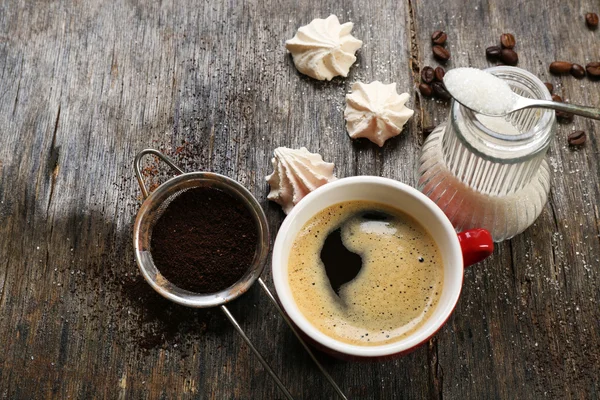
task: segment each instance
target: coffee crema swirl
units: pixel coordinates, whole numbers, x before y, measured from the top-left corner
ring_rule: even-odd
[[[392,343],[405,337],[421,327],[432,313],[438,302],[442,291],[443,277],[443,265],[439,249],[431,236],[416,220],[401,211],[383,204],[367,201],[348,201],[328,207],[311,218],[296,237],[291,250],[288,267],[288,279],[294,299],[303,315],[320,331],[337,340],[350,344],[371,346]],[[344,246],[348,252],[360,256],[362,267],[354,278],[336,288],[338,295],[330,282],[332,268],[329,264],[326,271],[323,260],[335,260],[335,254],[327,254],[328,248],[324,247],[329,235],[340,235]],[[352,259],[341,253],[340,259],[347,260]]]

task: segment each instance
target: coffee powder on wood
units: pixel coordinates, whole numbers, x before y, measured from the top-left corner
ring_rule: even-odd
[[[199,187],[189,189],[178,196],[170,203],[153,228],[151,239],[151,254],[156,267],[166,279],[180,288],[203,294],[214,293],[229,287],[240,279],[251,265],[257,246],[257,227],[248,209],[238,199],[219,189],[211,187]]]

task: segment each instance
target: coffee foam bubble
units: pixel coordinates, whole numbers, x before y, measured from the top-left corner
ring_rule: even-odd
[[[288,278],[294,298],[301,311],[312,324],[328,336],[347,343],[362,345],[380,345],[397,341],[418,329],[428,318],[437,304],[442,291],[443,275],[442,259],[438,247],[425,229],[412,218],[398,210],[379,203],[359,201],[351,201],[328,207],[313,217],[304,227],[294,242],[289,260]],[[341,287],[339,297],[332,289],[320,257],[321,248],[328,235],[340,227],[345,248],[362,256],[363,266],[356,278]],[[365,219],[364,213],[373,211],[385,213],[392,217],[384,221]]]

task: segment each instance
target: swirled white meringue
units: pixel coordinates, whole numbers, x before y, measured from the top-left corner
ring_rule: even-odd
[[[340,24],[336,15],[331,15],[326,19],[314,19],[310,24],[300,27],[293,39],[286,41],[286,47],[292,55],[296,68],[302,73],[319,80],[330,80],[334,77],[340,75],[346,77],[352,64],[356,61],[355,53],[362,45],[362,41],[357,39],[350,34],[354,24],[350,22]]]
[[[294,206],[306,195],[317,188],[327,183],[337,179],[333,172],[334,164],[325,162],[319,154],[311,153],[304,147],[297,149],[292,149],[284,147],[279,147],[274,150],[274,156],[272,159],[272,163],[274,170],[272,174],[266,177],[271,189],[267,198],[281,205],[285,213],[288,214]]]
[[[409,100],[409,96],[406,92],[399,95],[396,91],[396,83],[386,85],[378,81],[367,84],[358,81],[352,85],[352,93],[346,96],[346,108],[344,114],[347,130],[351,138],[366,138],[382,147],[386,140],[397,135],[401,132],[404,125],[415,112],[406,107],[405,103]]]

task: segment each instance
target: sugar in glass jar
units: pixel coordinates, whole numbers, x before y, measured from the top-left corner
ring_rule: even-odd
[[[544,109],[526,109],[501,117],[491,117],[477,114],[452,100],[449,119],[437,127],[428,137],[423,146],[417,170],[418,188],[436,203],[447,215],[457,231],[473,228],[485,228],[492,233],[494,241],[498,242],[511,238],[531,225],[540,214],[546,202],[550,187],[550,172],[545,156],[556,129],[555,111]],[[499,66],[485,70],[507,82],[513,91],[522,96],[533,98],[551,100],[551,96],[544,84],[536,76],[520,68],[505,66]]]

